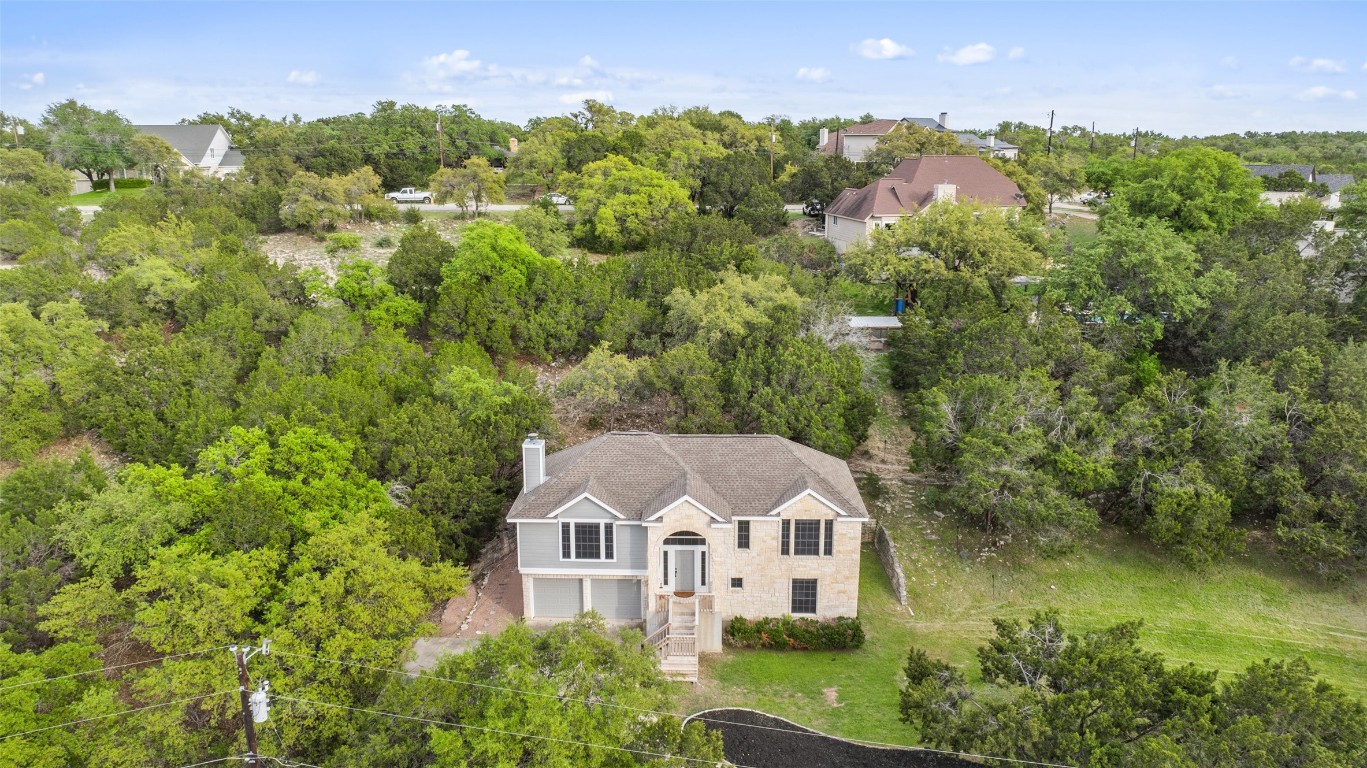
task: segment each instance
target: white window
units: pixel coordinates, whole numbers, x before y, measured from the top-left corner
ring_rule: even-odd
[[[560,525],[561,543],[561,560],[615,561],[615,546],[614,525],[610,522],[594,522],[562,521]]]

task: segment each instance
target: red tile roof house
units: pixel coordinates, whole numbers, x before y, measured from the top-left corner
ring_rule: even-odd
[[[857,615],[862,525],[870,518],[844,460],[773,435],[664,435],[641,432],[611,432],[547,456],[544,441],[533,434],[523,443],[524,487],[506,517],[516,529],[518,568],[522,580],[525,619],[534,624],[566,620],[592,608],[614,623],[644,626],[667,674],[696,680],[698,652],[721,651],[723,624],[735,616],[754,618],[788,615],[828,618]]]
[[[978,156],[925,156],[902,161],[888,176],[860,189],[845,188],[825,209],[826,236],[841,254],[854,243],[864,240],[876,227],[891,227],[905,216],[910,216],[936,202],[972,201],[991,207],[1016,210],[1026,207],[1024,197],[1017,185]]]

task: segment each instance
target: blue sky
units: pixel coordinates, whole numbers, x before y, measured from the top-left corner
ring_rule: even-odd
[[[588,97],[635,113],[667,105],[734,109],[749,118],[876,114],[880,117],[950,115],[951,127],[989,127],[1004,119],[1045,125],[1053,108],[1059,125],[1090,124],[1114,133],[1140,127],[1177,135],[1252,130],[1367,130],[1367,3],[1081,3],[833,3],[775,2],[616,3],[20,2],[0,2],[0,110],[35,120],[49,103],[74,98],[101,109],[114,108],[136,123],[167,123],[232,106],[274,117],[297,113],[306,119],[368,110],[377,99],[428,105],[464,103],[486,116],[522,123],[531,116],[567,113]]]

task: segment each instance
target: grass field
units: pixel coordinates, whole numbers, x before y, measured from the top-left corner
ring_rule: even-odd
[[[117,181],[115,192],[95,191],[70,196],[68,204],[73,206],[80,205],[103,205],[116,199],[141,196],[148,188],[140,188],[123,190],[117,188]]]
[[[856,652],[791,654],[735,650],[704,660],[702,682],[684,696],[685,708],[732,705],[753,707],[826,732],[857,739],[911,744],[913,733],[897,719],[897,692],[903,660],[912,644],[967,670],[970,681],[978,678],[975,650],[991,634],[993,617],[1027,618],[1035,609],[1058,608],[1069,631],[1086,631],[1130,619],[1143,618],[1142,643],[1174,664],[1188,662],[1221,672],[1222,680],[1260,659],[1304,656],[1322,677],[1361,698],[1367,698],[1367,582],[1330,586],[1282,568],[1260,536],[1254,534],[1247,553],[1202,573],[1194,572],[1115,529],[1108,529],[1070,555],[1045,559],[1018,545],[994,554],[980,551],[981,535],[932,514],[934,492],[903,485],[877,512],[892,533],[909,580],[910,613],[897,604],[872,548],[866,547],[862,558],[860,608],[869,642]],[[825,690],[836,688],[832,705]]]

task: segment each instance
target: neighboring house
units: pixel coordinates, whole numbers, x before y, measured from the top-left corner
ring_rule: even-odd
[[[1329,193],[1322,201],[1323,207],[1327,210],[1337,210],[1341,204],[1341,191],[1346,187],[1355,183],[1355,177],[1350,174],[1317,174],[1316,179],[1317,183],[1325,185]]]
[[[820,129],[817,151],[827,154],[840,155],[854,162],[862,162],[869,151],[873,149],[878,139],[890,133],[896,128],[903,125],[915,125],[941,133],[949,132],[947,125],[948,113],[942,112],[938,118],[921,118],[881,119],[840,129],[832,134],[825,128]],[[997,139],[992,133],[985,139],[971,133],[955,133],[961,143],[966,146],[975,148],[979,153],[1009,159],[1018,159],[1019,147]]]
[[[215,124],[193,125],[135,125],[135,129],[140,133],[161,137],[180,154],[183,166],[188,169],[192,168],[209,175],[221,178],[241,170],[244,160],[242,152],[231,148],[231,138],[222,126]],[[90,182],[80,172],[73,172],[74,195],[90,191]],[[114,172],[115,178],[138,178],[142,175],[133,167]]]
[[[1255,177],[1264,178],[1275,178],[1290,170],[1294,171],[1300,175],[1308,182],[1316,182],[1314,165],[1270,164],[1246,164],[1242,166]]]
[[[696,678],[697,652],[721,651],[723,623],[736,615],[752,618],[786,615],[827,618],[857,614],[861,533],[868,514],[845,461],[780,437],[764,435],[664,435],[640,432],[612,432],[547,456],[544,441],[533,434],[523,443],[524,485],[506,520],[516,526],[518,567],[522,581],[526,619],[562,621],[592,608],[609,620],[644,625],[667,673]]]
[[[867,238],[868,234],[878,227],[890,227],[906,216],[912,215],[935,202],[969,200],[992,207],[1017,210],[1025,207],[1024,197],[1017,185],[982,159],[974,156],[926,156],[903,161],[888,176],[860,189],[845,189],[825,208],[826,236],[841,254],[854,243]]]

